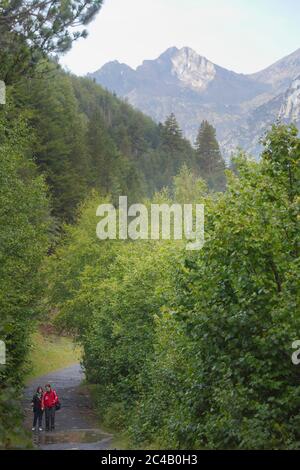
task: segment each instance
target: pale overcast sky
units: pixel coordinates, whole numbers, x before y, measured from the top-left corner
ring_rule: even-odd
[[[67,54],[60,61],[66,68],[79,75],[95,71],[108,61],[118,60],[135,68],[145,59],[154,59],[170,46],[188,46],[218,65],[243,73],[252,73],[265,67],[300,47],[300,0],[105,0],[102,8],[96,18],[88,27],[89,34],[88,38],[79,40]]]

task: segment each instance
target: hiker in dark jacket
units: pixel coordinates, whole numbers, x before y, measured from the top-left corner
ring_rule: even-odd
[[[41,386],[39,386],[36,392],[33,397],[32,402],[32,407],[34,415],[32,431],[35,431],[37,422],[38,422],[39,427],[39,431],[42,431],[42,420],[44,407],[43,400],[43,390]]]

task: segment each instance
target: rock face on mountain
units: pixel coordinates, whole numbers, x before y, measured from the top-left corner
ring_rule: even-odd
[[[300,123],[300,74],[292,83],[285,94],[283,100],[279,115],[280,119],[290,122],[290,121],[295,122],[298,126]]]
[[[300,49],[260,72],[249,75],[239,74],[216,65],[186,46],[181,49],[173,47],[168,49],[155,60],[146,60],[135,70],[116,61],[105,64],[102,68],[88,76],[111,91],[124,98],[157,121],[164,121],[167,115],[174,112],[186,136],[194,142],[197,131],[202,120],[207,118],[216,128],[218,137],[225,155],[228,157],[239,146],[257,156],[260,151],[259,140],[270,124],[279,118],[287,122],[294,121],[299,124],[300,104]]]

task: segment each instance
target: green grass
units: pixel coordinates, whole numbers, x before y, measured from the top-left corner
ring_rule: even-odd
[[[37,330],[32,336],[31,341],[32,347],[28,358],[29,366],[29,370],[26,376],[26,380],[27,382],[34,378],[78,362],[80,361],[81,353],[80,348],[75,346],[71,338],[50,334],[46,336]]]

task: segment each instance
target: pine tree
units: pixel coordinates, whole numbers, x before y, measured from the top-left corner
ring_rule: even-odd
[[[86,37],[87,33],[85,27],[95,16],[102,6],[103,0],[58,0],[54,1],[34,0],[16,0],[12,1],[0,0],[0,78],[4,80],[7,85],[16,82],[20,76],[32,77],[36,71],[38,64],[49,55],[65,52],[71,47],[72,43],[82,37]]]
[[[179,172],[181,167],[186,163],[191,167],[193,166],[194,152],[188,140],[184,138],[174,113],[171,113],[166,119],[165,123],[160,126],[161,136],[161,144],[159,149],[160,171],[158,178],[160,182],[159,188],[171,184],[173,177]]]
[[[169,151],[174,151],[179,150],[182,142],[182,131],[180,128],[174,113],[171,113],[166,119],[161,129],[162,129],[161,135],[162,141],[163,146],[167,147]]]
[[[224,175],[225,165],[216,136],[216,130],[208,121],[204,120],[201,124],[198,133],[195,144],[196,148],[196,164],[202,177],[207,180],[209,187],[214,189],[223,190],[225,186],[225,177]]]

